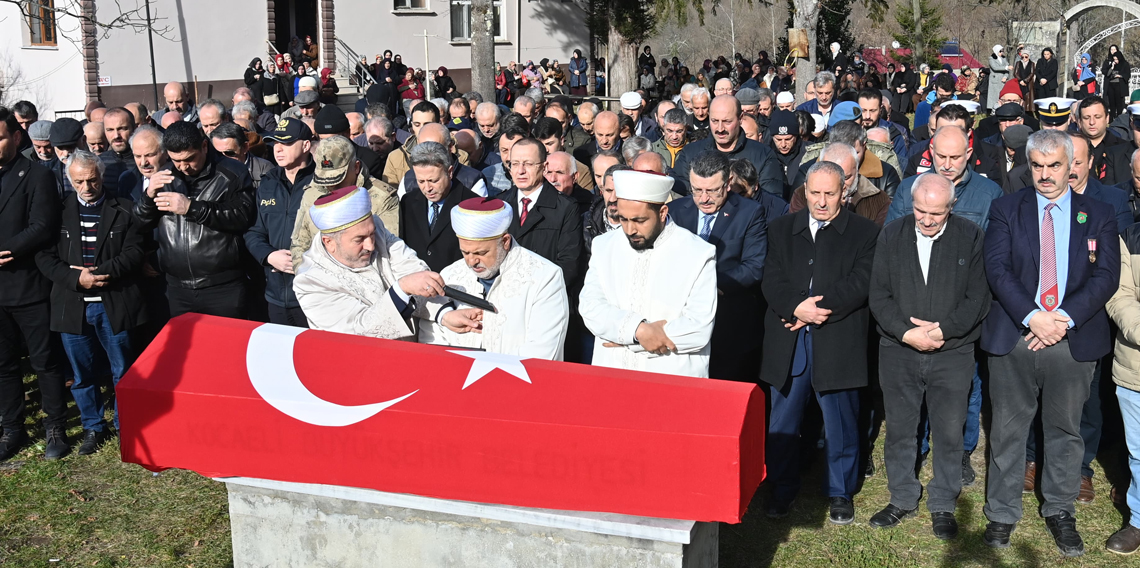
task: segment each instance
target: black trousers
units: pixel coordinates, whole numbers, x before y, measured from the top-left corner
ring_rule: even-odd
[[[243,319],[246,315],[247,297],[248,293],[245,281],[239,280],[234,282],[198,289],[181,288],[171,285],[167,287],[167,297],[172,318],[190,312],[216,316]]]
[[[24,423],[25,393],[20,365],[21,352],[21,338],[27,347],[32,370],[37,374],[41,399],[41,406],[47,416],[44,421],[45,427],[64,427],[66,418],[67,391],[65,387],[65,380],[70,371],[58,336],[50,331],[50,303],[45,301],[19,306],[0,306],[0,422],[6,432],[23,428]]]
[[[919,425],[924,397],[928,402],[930,428],[933,441],[933,457],[934,477],[928,486],[927,508],[932,512],[954,512],[960,491],[963,447],[963,429],[975,368],[973,343],[950,351],[923,353],[886,339],[879,339],[880,378],[885,410],[886,434],[884,454],[892,505],[908,510],[917,508],[923,488],[915,473],[918,443],[913,433]]]
[[[309,328],[306,316],[300,307],[288,308],[268,303],[268,315],[270,323],[303,328]]]

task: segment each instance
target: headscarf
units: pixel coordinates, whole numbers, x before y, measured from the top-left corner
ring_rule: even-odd
[[[438,75],[442,77],[448,76],[448,71],[446,67],[445,66],[441,66],[436,70],[437,74],[442,72],[442,75]]]
[[[267,64],[263,69],[262,73],[264,79],[275,79],[280,70],[279,67],[277,72],[270,72]],[[273,60],[268,63],[276,66],[276,64]]]
[[[1000,58],[1000,54],[1005,48],[1001,45],[994,45],[992,49],[992,55],[991,57],[996,59]]]
[[[325,67],[320,69],[320,75],[321,85],[327,85],[332,72],[330,68]]]
[[[284,56],[280,54],[275,56],[274,61],[278,68],[282,72],[286,72],[284,60]]]
[[[257,57],[253,58],[248,67],[257,71],[257,65],[262,62],[261,58]]]
[[[1091,56],[1087,53],[1083,53],[1081,57],[1083,62],[1078,64],[1079,76],[1078,80],[1081,81],[1095,80],[1096,76],[1094,72],[1091,69]],[[1089,63],[1083,63],[1086,59]]]

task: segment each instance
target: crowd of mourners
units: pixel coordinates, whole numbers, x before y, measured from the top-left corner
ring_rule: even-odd
[[[164,108],[152,112],[138,101],[110,108],[91,100],[82,119],[43,120],[30,100],[0,112],[0,462],[27,447],[22,356],[36,374],[49,460],[73,451],[65,430],[68,393],[79,409],[84,432],[76,453],[91,454],[116,433],[118,417],[105,397],[170,318],[196,313],[392,339],[474,347],[511,355],[759,384],[768,389],[766,516],[781,519],[793,509],[808,455],[822,443],[830,523],[850,524],[861,479],[878,471],[870,449],[881,434],[890,500],[868,523],[892,528],[916,513],[924,494],[935,537],[952,540],[959,532],[954,508],[963,486],[973,485],[983,406],[988,408],[984,542],[1007,548],[1022,512],[1022,493],[1037,492],[1046,526],[1064,556],[1084,554],[1076,507],[1095,500],[1092,463],[1103,441],[1128,448],[1108,498],[1127,505],[1132,517],[1105,545],[1121,555],[1140,549],[1140,261],[1140,126],[1140,92],[1121,108],[1130,71],[1117,50],[1097,74],[1085,57],[1070,98],[1057,96],[1057,65],[1048,48],[1034,64],[1021,49],[1013,66],[996,45],[989,70],[877,68],[832,46],[831,56],[796,100],[795,73],[760,57],[707,60],[697,72],[644,50],[638,87],[608,103],[590,96],[588,65],[578,50],[564,67],[556,60],[500,67],[495,93],[463,92],[443,67],[430,80],[389,52],[358,65],[350,79],[366,88],[349,113],[337,105],[337,87],[310,38],[294,40],[287,53],[252,62],[230,100],[193,101],[181,82],[164,86]],[[499,306],[492,312],[447,295],[454,287]],[[935,475],[923,488],[918,474],[929,461]]]

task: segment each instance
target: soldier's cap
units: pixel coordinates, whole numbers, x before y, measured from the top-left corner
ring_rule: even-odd
[[[335,185],[340,183],[344,180],[349,169],[357,161],[355,146],[349,139],[342,136],[332,136],[321,141],[314,153],[315,169],[312,182],[319,185]]]
[[[294,99],[295,104],[302,107],[310,106],[318,103],[319,95],[315,90],[303,90],[298,93]]]
[[[301,120],[294,118],[284,118],[277,122],[276,130],[263,138],[281,143],[290,144],[296,141],[312,139],[312,133],[309,127]]]
[[[1048,97],[1050,98],[1036,99],[1035,104],[1038,108],[1037,112],[1039,120],[1047,125],[1058,126],[1066,123],[1070,120],[1071,107],[1078,102],[1074,99],[1070,99],[1058,97]]]

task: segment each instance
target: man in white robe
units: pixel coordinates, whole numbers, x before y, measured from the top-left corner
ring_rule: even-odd
[[[593,252],[580,297],[580,312],[586,325],[595,337],[593,365],[697,377],[708,377],[710,345],[717,303],[717,283],[714,246],[668,220],[668,207],[665,203],[673,186],[672,177],[647,172],[617,171],[613,177],[622,231],[612,231],[594,238]]]
[[[420,341],[472,348],[525,358],[536,358],[562,361],[569,316],[569,303],[560,267],[516,243],[507,232],[513,218],[513,211],[505,202],[495,199],[473,198],[461,202],[451,210],[451,225],[458,238],[463,258],[444,268],[440,274],[447,285],[457,290],[489,301],[496,309],[497,313],[455,302],[441,310],[436,319],[420,327]]]
[[[354,187],[339,189],[318,199],[309,211],[312,220],[321,233],[305,253],[293,285],[299,303],[313,329],[389,339],[415,340],[414,317],[432,318],[432,310],[438,311],[440,304],[427,302],[426,298],[443,295],[443,280],[397,237],[386,230],[379,218],[372,214],[370,198],[364,189]]]

